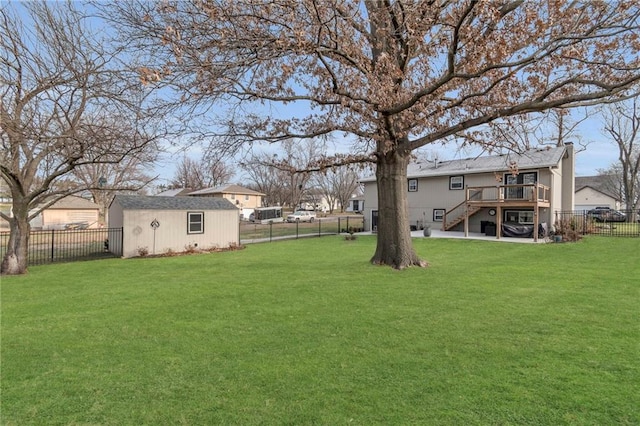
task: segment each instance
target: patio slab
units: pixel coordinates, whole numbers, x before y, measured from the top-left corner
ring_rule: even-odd
[[[422,230],[414,231],[411,232],[412,237],[417,238],[443,238],[466,239],[470,239],[490,241],[500,242],[521,243],[535,243],[533,238],[525,238],[503,237],[498,239],[494,236],[487,236],[481,233],[474,233],[470,232],[468,237],[465,237],[464,232],[436,230],[432,229],[430,237],[424,237]],[[547,239],[540,237],[537,243],[543,243],[547,242]]]

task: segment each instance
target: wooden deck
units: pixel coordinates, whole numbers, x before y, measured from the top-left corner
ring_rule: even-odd
[[[443,221],[443,230],[447,231],[464,221],[464,227],[465,237],[469,232],[469,218],[485,208],[494,208],[496,212],[496,229],[500,231],[502,223],[502,210],[506,208],[532,208],[534,212],[534,241],[538,242],[539,208],[550,208],[550,188],[538,183],[533,184],[502,185],[494,186],[468,187],[465,190],[465,201],[446,212]],[[500,232],[496,232],[496,238],[500,239]]]

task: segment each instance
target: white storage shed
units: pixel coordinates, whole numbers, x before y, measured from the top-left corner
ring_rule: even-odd
[[[193,249],[223,248],[239,244],[239,209],[226,199],[209,197],[188,197],[184,196],[174,197],[130,195],[116,195],[109,207],[109,228],[123,228],[121,242],[111,238],[108,245],[112,251],[117,251],[122,244],[122,257],[134,257],[146,253],[151,255],[171,252],[182,252]]]

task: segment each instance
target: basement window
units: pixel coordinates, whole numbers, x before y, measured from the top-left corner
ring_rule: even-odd
[[[199,234],[204,233],[204,212],[187,212],[188,226],[188,234]]]
[[[505,213],[505,222],[513,222],[521,224],[534,224],[534,213],[532,210],[522,211],[507,210]]]
[[[416,179],[408,179],[408,191],[411,192],[417,192],[418,190],[418,180]]]
[[[444,218],[445,213],[445,209],[434,209],[433,212],[433,221],[436,222],[442,222]]]

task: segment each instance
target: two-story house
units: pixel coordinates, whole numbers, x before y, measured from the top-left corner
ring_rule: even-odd
[[[575,164],[573,144],[536,149],[517,154],[513,153],[445,161],[414,163],[408,167],[407,198],[410,224],[418,229],[427,226],[448,230],[480,233],[488,223],[500,230],[505,223],[531,225],[536,240],[540,224],[549,229],[553,224],[555,211],[574,210],[574,178]],[[377,188],[375,176],[360,180],[364,185],[365,210],[365,228],[373,231],[377,230],[378,212]],[[498,239],[502,232],[497,232]]]

